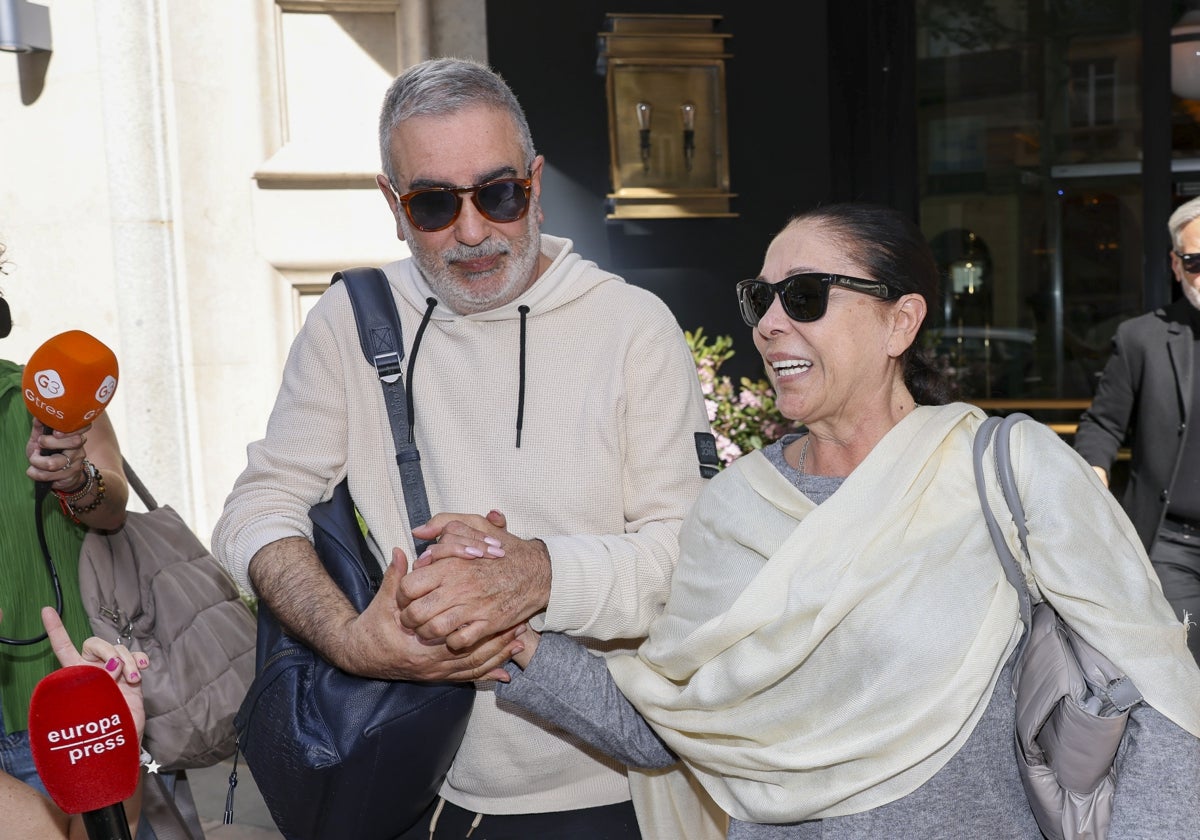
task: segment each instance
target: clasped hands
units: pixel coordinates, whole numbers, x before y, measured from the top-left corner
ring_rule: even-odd
[[[485,515],[441,513],[412,531],[417,540],[435,541],[414,562],[410,572],[404,550],[395,547],[382,586],[367,609],[353,623],[359,626],[348,637],[356,650],[350,655],[358,664],[352,671],[386,678],[463,681],[482,678],[506,681],[510,678],[501,665],[524,651],[527,642],[536,636],[523,622],[546,607],[550,592],[551,570],[548,548],[539,540],[524,540],[509,533],[504,515],[494,510]],[[404,639],[396,639],[388,628],[397,628]],[[386,623],[379,618],[389,613]]]

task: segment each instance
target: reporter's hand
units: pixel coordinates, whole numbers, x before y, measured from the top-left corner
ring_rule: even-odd
[[[51,434],[39,420],[34,418],[29,439],[26,445],[26,456],[29,463],[26,474],[32,481],[49,483],[52,489],[63,492],[69,492],[79,489],[87,478],[83,474],[87,434],[92,428],[91,424],[71,433],[55,431]]]
[[[144,652],[131,652],[125,645],[114,645],[98,637],[90,637],[84,641],[81,651],[76,649],[55,609],[51,607],[43,607],[41,613],[42,622],[56,657],[62,666],[89,665],[104,669],[116,682],[133,716],[140,741],[144,730],[145,718],[141,677],[141,671],[149,667],[150,661]]]
[[[504,515],[495,509],[486,516],[441,513],[412,532],[421,539],[439,539],[419,559],[400,586],[400,621],[425,640],[444,639],[450,650],[462,650],[529,619],[548,605],[552,568],[548,551],[541,539],[524,540],[509,533]]]

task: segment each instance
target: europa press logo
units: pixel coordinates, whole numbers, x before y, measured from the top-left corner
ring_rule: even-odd
[[[40,680],[34,688],[29,704],[28,721],[29,744],[34,764],[48,794],[67,814],[84,814],[89,836],[98,837],[86,816],[122,801],[135,793],[140,775],[140,751],[133,715],[118,685],[105,670],[89,665],[79,664],[59,668]],[[118,831],[109,832],[106,821],[103,837],[118,837]]]

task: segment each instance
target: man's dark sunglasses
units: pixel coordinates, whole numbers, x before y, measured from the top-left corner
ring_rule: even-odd
[[[1180,259],[1185,270],[1190,274],[1200,273],[1200,253],[1183,254],[1175,251],[1176,256]]]
[[[528,209],[532,178],[501,178],[473,186],[461,187],[438,187],[418,189],[397,197],[413,225],[423,232],[435,232],[446,228],[453,224],[460,214],[464,195],[470,195],[472,202],[482,215],[493,222],[504,223],[513,222],[523,218]]]
[[[774,284],[758,279],[741,280],[736,287],[742,317],[750,327],[756,326],[772,305],[776,294],[780,297],[784,311],[791,320],[798,322],[809,322],[819,320],[826,312],[830,285],[836,285],[885,300],[896,299],[904,293],[883,283],[834,274],[816,273],[800,273],[788,277]]]

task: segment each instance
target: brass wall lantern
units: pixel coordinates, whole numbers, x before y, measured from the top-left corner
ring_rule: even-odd
[[[697,14],[675,15],[610,13],[606,15],[605,30],[599,34],[600,65],[606,77],[612,191],[608,196],[608,219],[653,218],[736,217],[730,210],[730,184],[725,107],[725,60],[732,57],[725,50],[729,34],[714,31],[722,16]]]

